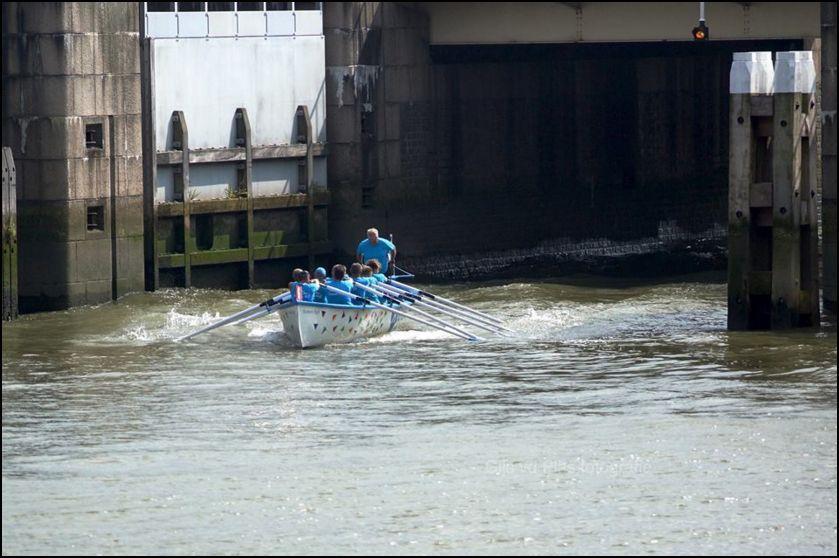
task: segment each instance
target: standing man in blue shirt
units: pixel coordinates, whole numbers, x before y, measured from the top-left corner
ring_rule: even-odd
[[[377,260],[382,265],[381,273],[388,275],[389,270],[396,255],[396,249],[394,244],[389,241],[379,237],[378,230],[373,228],[367,230],[367,239],[360,242],[357,251],[357,259],[362,264],[371,259]]]

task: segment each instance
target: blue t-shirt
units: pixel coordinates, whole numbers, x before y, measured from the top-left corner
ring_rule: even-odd
[[[313,302],[324,303],[326,302],[326,295],[328,291],[321,283],[320,285],[316,287],[312,300]]]
[[[352,297],[334,292],[334,291],[327,289],[325,298],[325,302],[332,304],[351,304]],[[331,287],[345,291],[349,294],[352,289],[352,285],[351,281],[345,279],[345,280],[338,281],[328,277],[325,283]]]
[[[318,284],[312,283],[302,283],[303,295],[303,301],[313,301],[315,295],[319,288]]]
[[[363,240],[358,246],[357,253],[361,255],[365,263],[370,259],[375,259],[380,263],[382,273],[386,274],[390,265],[388,255],[391,251],[395,250],[395,246],[389,241],[380,237],[374,246],[369,239]]]
[[[315,293],[318,289],[317,285],[313,283],[307,283],[293,282],[291,285],[291,290],[294,300],[301,301],[313,301]]]
[[[376,294],[358,287],[359,286],[354,286],[352,292],[369,300],[376,302],[380,302],[379,298]],[[355,283],[368,287],[372,287],[377,283],[375,279],[371,277],[370,278],[364,277],[355,278]],[[355,299],[352,303],[358,304],[362,304],[362,301]]]

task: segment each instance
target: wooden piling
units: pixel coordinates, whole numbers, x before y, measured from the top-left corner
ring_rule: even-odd
[[[3,146],[2,151],[2,246],[2,317],[4,321],[16,318],[18,314],[18,282],[17,259],[17,227],[16,204],[16,171],[11,148]]]
[[[772,287],[772,312],[771,325],[773,329],[787,329],[820,321],[811,314],[809,289],[802,298],[802,265],[817,258],[817,254],[810,252],[810,241],[802,248],[802,207],[806,213],[810,204],[803,196],[809,197],[811,184],[802,183],[809,160],[803,165],[802,146],[806,142],[805,115],[814,85],[814,71],[811,52],[807,51],[778,52],[774,82],[773,152],[772,158],[773,180]],[[808,277],[811,286],[815,279]],[[814,177],[811,185],[815,190]]]
[[[817,120],[819,112],[816,94],[802,94],[803,107],[806,111],[803,118],[802,146],[801,215],[801,309],[804,325],[818,326],[821,318],[819,297],[821,283],[819,275],[819,243],[818,224],[819,220],[818,191],[819,141]]]
[[[754,278],[753,270],[751,248],[753,227],[752,218],[752,193],[755,189],[755,199],[760,198],[759,192],[766,188],[756,187],[755,171],[760,167],[754,163],[757,155],[756,138],[761,136],[755,128],[761,124],[757,117],[765,118],[768,95],[770,93],[774,71],[771,60],[771,52],[734,53],[730,79],[731,100],[730,105],[729,197],[728,212],[729,229],[728,290],[728,329],[733,330],[751,329],[752,317],[752,292],[750,280]]]
[[[799,131],[801,127],[801,93],[775,93],[774,98],[775,115],[773,129],[773,171],[772,298],[772,329],[786,329],[794,326],[799,312],[800,283],[800,241],[801,140]]]

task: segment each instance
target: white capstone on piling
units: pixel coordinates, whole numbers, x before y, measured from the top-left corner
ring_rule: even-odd
[[[775,70],[773,66],[771,52],[741,52],[733,54],[733,60],[730,72],[730,94],[771,94]]]
[[[816,80],[815,68],[811,51],[790,51],[788,52],[778,52],[774,75],[774,93],[814,93]]]

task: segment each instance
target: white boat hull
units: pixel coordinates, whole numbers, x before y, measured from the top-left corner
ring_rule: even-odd
[[[303,348],[320,346],[332,343],[342,343],[383,334],[393,330],[401,317],[386,310],[373,307],[335,305],[304,302],[293,302],[278,310],[285,333],[296,346]]]

